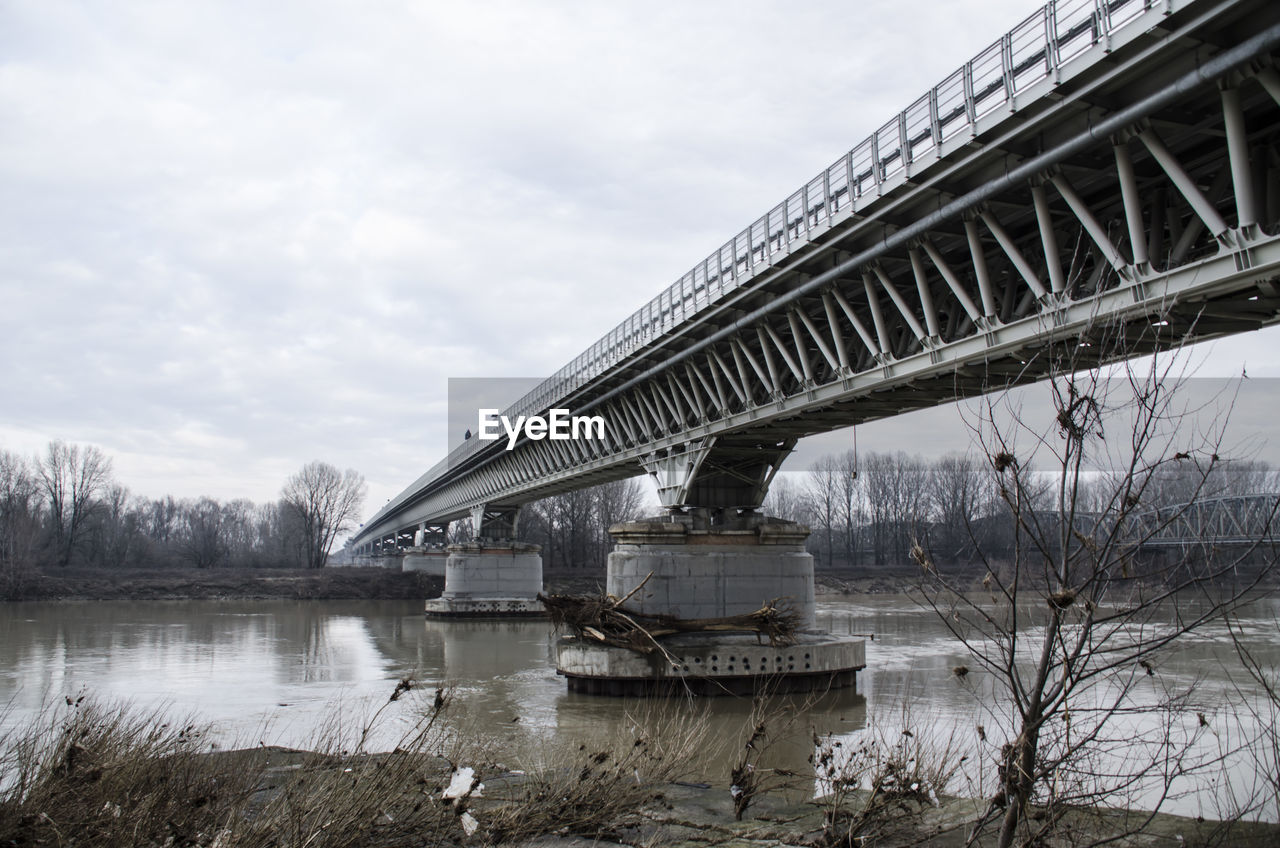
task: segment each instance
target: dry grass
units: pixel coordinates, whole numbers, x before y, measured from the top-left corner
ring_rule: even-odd
[[[646,808],[662,801],[664,784],[688,776],[705,744],[708,726],[703,713],[688,711],[675,701],[645,701],[641,712],[629,716],[614,738],[593,746],[579,745],[576,749],[552,746],[531,756],[527,773],[502,782],[490,801],[475,811],[488,844],[515,842],[544,834],[570,834],[591,838],[605,837],[638,822]]]
[[[448,754],[456,752],[457,740],[445,721],[453,696],[446,690],[438,690],[424,697],[408,678],[399,682],[386,702],[366,721],[353,725],[339,716],[318,731],[314,750],[287,772],[275,776],[263,786],[266,801],[249,815],[241,815],[228,830],[225,845],[258,848],[354,848],[358,846],[442,845],[460,844],[465,835],[459,819],[464,805],[443,803],[442,795],[449,778]],[[394,706],[415,716],[390,752],[370,754],[365,746]]]
[[[652,714],[631,718],[614,739],[592,746],[547,746],[516,772],[493,763],[485,740],[448,719],[452,698],[448,691],[421,692],[405,679],[367,722],[336,719],[319,731],[314,752],[288,752],[272,748],[212,753],[206,729],[190,722],[172,722],[158,712],[70,699],[39,720],[0,736],[0,845],[101,846],[105,848],[200,846],[207,848],[323,848],[503,844],[554,832],[598,836],[635,822],[641,808],[660,799],[662,786],[690,770],[707,724],[699,718],[680,718],[677,705],[649,705]],[[371,738],[386,739],[386,724],[406,727],[391,751],[370,754],[365,747]],[[463,792],[447,793],[455,773],[463,775]]]
[[[825,844],[835,846],[872,844],[909,833],[924,807],[938,807],[966,757],[961,755],[947,729],[911,720],[909,709],[902,708],[899,721],[891,726],[871,725],[854,740],[815,735],[813,761],[825,814]]]
[[[193,722],[172,722],[157,712],[138,712],[120,705],[100,705],[81,696],[0,738],[0,845],[92,845],[97,846],[214,845],[226,822],[242,811],[255,786],[263,759],[252,752],[214,762],[207,755],[206,729]]]

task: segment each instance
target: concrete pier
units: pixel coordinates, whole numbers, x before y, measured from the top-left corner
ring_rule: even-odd
[[[543,605],[535,598],[542,588],[542,564],[539,546],[515,541],[488,541],[482,540],[448,546],[444,569],[445,589],[440,598],[428,600],[425,606],[426,615],[436,617],[481,617],[536,616],[546,614]]]
[[[609,529],[617,547],[608,559],[607,592],[621,599],[634,591],[624,607],[638,612],[687,619],[718,618],[750,614],[772,601],[791,607],[800,618],[799,632],[792,644],[772,646],[754,633],[693,633],[661,639],[663,651],[646,654],[571,637],[560,640],[556,670],[566,677],[570,691],[623,695],[694,693],[699,695],[821,691],[856,686],[856,672],[865,667],[865,645],[861,639],[833,636],[816,630],[812,556],[803,548],[810,529],[796,523],[752,515],[713,524],[708,510],[696,510],[645,521],[620,524]]]
[[[813,559],[803,545],[810,532],[806,526],[777,519],[761,518],[738,527],[712,527],[695,520],[686,523],[659,519],[614,525],[609,531],[616,544],[608,558],[607,592],[621,599],[643,583],[643,588],[628,600],[628,608],[647,614],[663,614],[688,619],[735,616],[753,613],[768,601],[783,597],[801,617],[804,630],[813,628],[815,608]]]
[[[402,570],[406,572],[422,572],[432,576],[445,576],[448,552],[443,549],[408,548],[405,552],[401,566]]]

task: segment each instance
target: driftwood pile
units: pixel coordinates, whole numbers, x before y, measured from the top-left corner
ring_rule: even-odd
[[[800,616],[789,603],[781,599],[770,600],[753,613],[719,618],[683,619],[668,615],[647,614],[628,609],[624,605],[643,585],[643,581],[624,598],[608,595],[538,595],[556,629],[567,630],[577,638],[632,650],[641,653],[666,652],[658,640],[665,636],[686,633],[709,632],[752,632],[768,638],[771,646],[792,644],[801,621]]]

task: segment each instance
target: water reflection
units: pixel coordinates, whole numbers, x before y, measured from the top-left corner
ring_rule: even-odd
[[[9,705],[0,723],[13,726],[55,699],[85,691],[104,698],[127,698],[143,706],[167,705],[214,722],[224,743],[305,745],[338,702],[349,725],[383,705],[399,678],[414,677],[428,696],[438,687],[452,687],[456,694],[455,714],[472,732],[498,738],[511,750],[533,750],[555,739],[600,746],[622,734],[668,734],[682,716],[705,713],[711,734],[700,757],[704,779],[724,780],[750,727],[752,702],[733,698],[661,702],[570,694],[554,670],[555,635],[543,621],[453,621],[423,618],[417,602],[252,602],[120,602],[85,604],[0,604],[0,705]],[[857,694],[844,689],[815,699],[794,695],[778,700],[774,724],[787,726],[771,746],[764,765],[806,773],[814,732],[853,740],[872,723],[892,734],[908,724],[926,724],[973,747],[978,723],[993,727],[991,681],[976,673],[959,682],[950,669],[970,660],[933,614],[899,598],[825,599],[819,606],[819,625],[835,633],[876,635],[867,645],[868,668],[859,677]],[[1226,669],[1235,657],[1226,627],[1211,626],[1180,642],[1157,661],[1165,685],[1196,684],[1198,697],[1211,704],[1233,690]],[[1280,663],[1280,647],[1274,643],[1276,603],[1245,618],[1243,629],[1264,665]],[[401,731],[413,715],[412,706],[397,704]],[[396,728],[377,741],[394,744]]]

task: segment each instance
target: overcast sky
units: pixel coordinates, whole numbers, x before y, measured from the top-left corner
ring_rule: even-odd
[[[137,494],[272,499],[286,476],[314,458],[361,471],[370,485],[366,516],[444,455],[447,378],[536,376],[550,373],[1036,7],[1020,0],[809,2],[164,2],[0,1],[0,448],[33,453],[52,438],[98,445],[114,458],[117,478]],[[1218,344],[1201,373],[1278,376],[1274,335],[1253,335]]]

